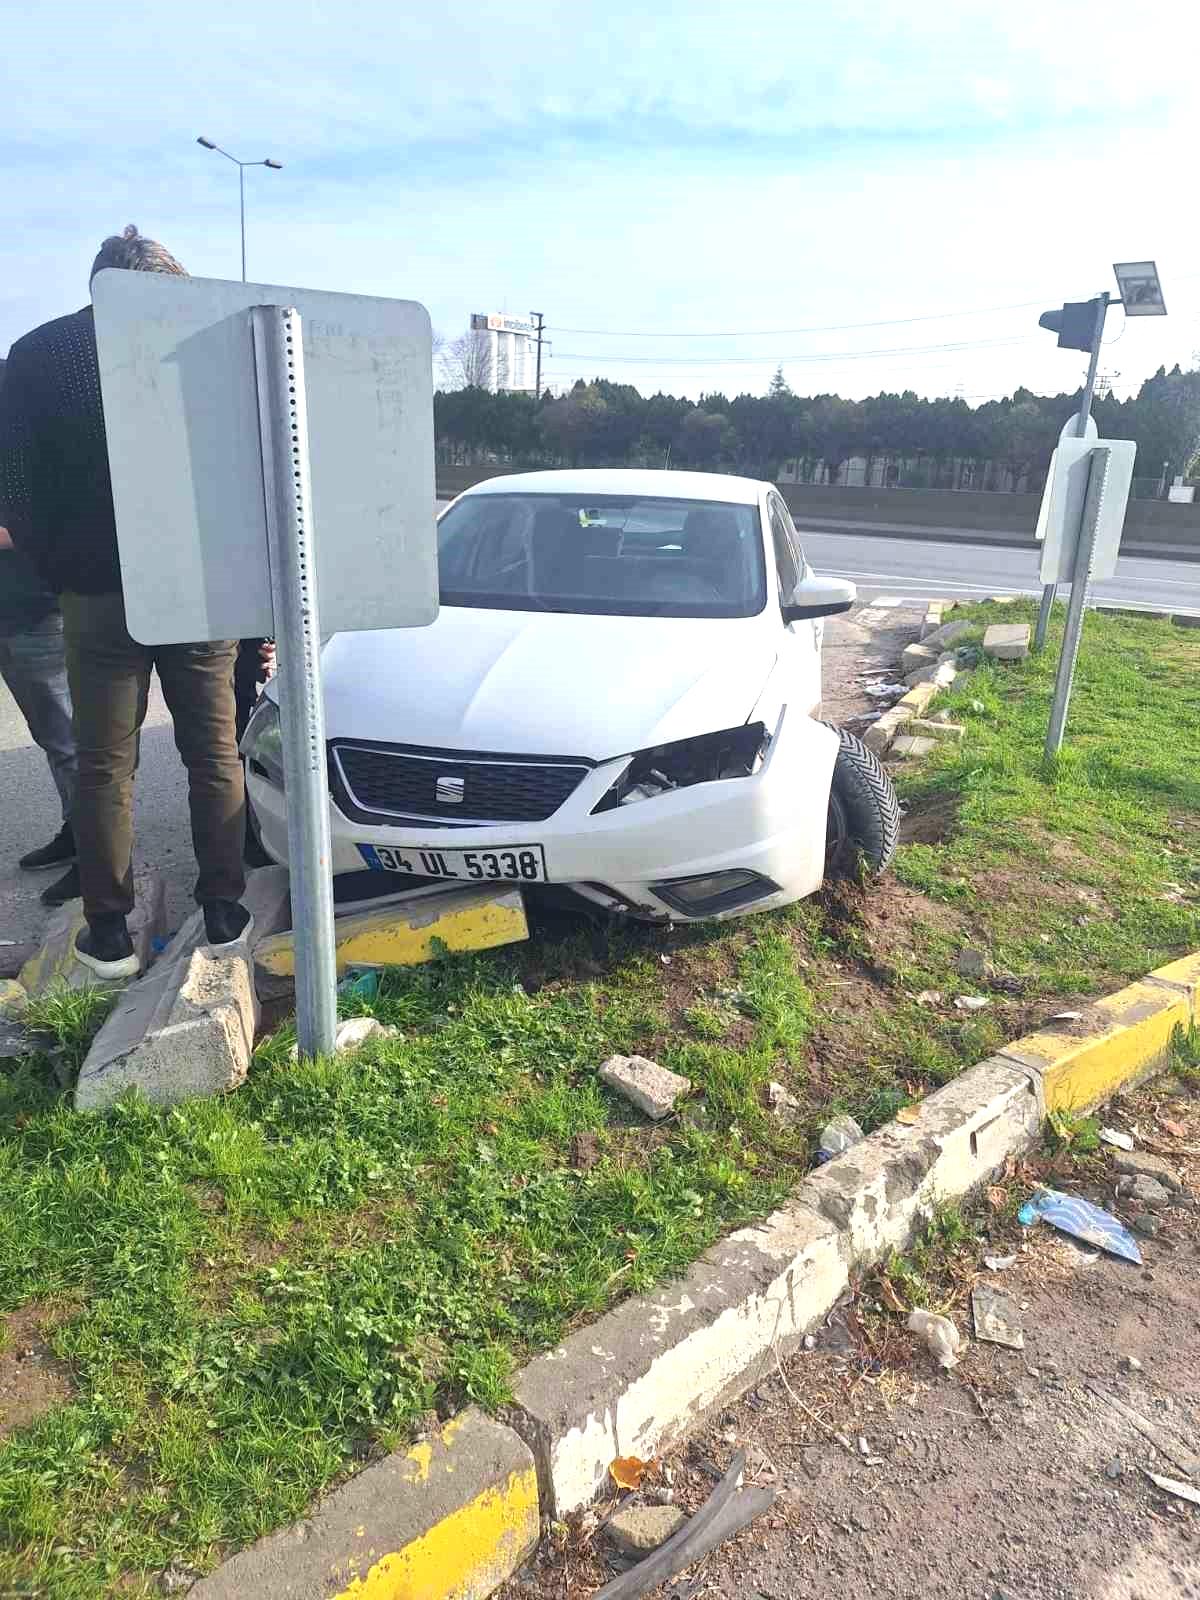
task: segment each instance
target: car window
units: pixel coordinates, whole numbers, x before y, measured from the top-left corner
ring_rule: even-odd
[[[440,587],[442,605],[620,615],[658,615],[688,617],[745,617],[762,611],[766,595],[762,537],[757,507],[710,501],[635,496],[496,493],[462,497],[438,521]]]
[[[802,574],[802,559],[799,555],[791,525],[782,501],[773,494],[769,499],[768,510],[778,578],[781,602],[785,604],[793,593]]]
[[[805,576],[808,570],[807,561],[804,553],[802,541],[796,528],[793,519],[785,501],[780,496],[780,506],[783,523],[786,531],[789,536],[789,544],[795,556],[801,579]]]

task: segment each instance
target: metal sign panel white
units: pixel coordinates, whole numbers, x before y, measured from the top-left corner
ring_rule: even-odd
[[[322,632],[428,625],[438,608],[430,321],[425,308],[414,302],[108,268],[93,283],[99,363],[127,619],[132,637],[149,644],[274,635],[268,566],[260,434],[250,310],[255,305],[293,306],[302,313],[319,601]]]
[[[1114,264],[1114,273],[1117,279],[1125,312],[1129,316],[1166,315],[1166,308],[1156,266],[1153,261]]]
[[[1052,459],[1043,505],[1044,533],[1040,576],[1043,584],[1071,583],[1087,491],[1091,454],[1098,446],[1110,450],[1108,477],[1097,530],[1092,573],[1093,580],[1111,578],[1115,572],[1133,474],[1136,446],[1132,440],[1062,439]]]

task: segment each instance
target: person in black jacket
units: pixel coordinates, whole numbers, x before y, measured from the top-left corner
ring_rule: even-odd
[[[61,614],[56,596],[45,585],[27,559],[14,549],[7,529],[0,524],[0,679],[6,684],[34,739],[46,757],[62,808],[62,827],[49,842],[21,857],[19,866],[29,872],[69,868],[43,891],[42,903],[55,907],[79,896],[80,890],[71,820],[76,779],[76,761]],[[0,388],[6,364],[0,360]]]
[[[78,754],[78,794],[73,819],[86,926],[76,941],[78,959],[105,979],[135,976],[139,966],[125,922],[132,907],[132,793],[140,730],[146,714],[151,670],[157,671],[173,720],[176,745],[188,771],[192,835],[199,870],[196,891],[210,945],[221,948],[248,936],[251,918],[243,905],[245,802],[243,774],[237,750],[233,680],[237,640],[148,647],[131,639],[126,625],[91,306],[33,330],[11,348],[0,405],[0,520],[61,603]],[[185,273],[166,248],[131,227],[104,242],[92,268]]]

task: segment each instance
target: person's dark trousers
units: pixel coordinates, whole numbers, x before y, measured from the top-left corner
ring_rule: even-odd
[[[147,710],[151,670],[156,670],[173,720],[175,743],[188,771],[192,837],[199,870],[195,898],[202,904],[215,900],[239,901],[246,887],[242,855],[245,821],[244,779],[236,744],[233,670],[237,641],[151,646],[136,643],[127,631],[122,597],[118,593],[95,596],[66,593],[62,605],[78,758],[78,797],[74,817],[85,916],[127,915],[132,908],[133,777],[137,766],[140,732]]]
[[[76,779],[76,765],[71,703],[65,658],[62,615],[56,611],[17,632],[0,632],[0,677],[7,685],[28,726],[32,738],[45,755],[61,802],[63,823],[71,821]]]
[[[257,703],[262,685],[266,680],[267,672],[261,658],[261,649],[268,642],[264,639],[249,639],[238,642],[233,680],[236,710],[236,736],[239,744],[246,731],[252,713]]]

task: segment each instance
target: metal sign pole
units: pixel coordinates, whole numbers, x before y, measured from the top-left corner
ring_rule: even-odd
[[[1088,420],[1090,416],[1101,346],[1110,296],[1106,291],[1098,297],[1088,372],[1076,420],[1075,437],[1086,438]],[[1057,590],[1056,583],[1044,586],[1034,640],[1034,651],[1043,649]]]
[[[278,672],[295,948],[298,1048],[302,1057],[333,1052],[336,1027],[336,974],[328,784],[320,661],[320,643],[301,318],[295,309],[269,305],[251,307],[271,587],[279,658]]]
[[[1093,568],[1097,533],[1108,475],[1111,451],[1099,446],[1091,454],[1087,493],[1079,539],[1076,549],[1064,639],[1057,666],[1056,678],[1045,747],[1046,759],[1053,758],[1061,749]]]

